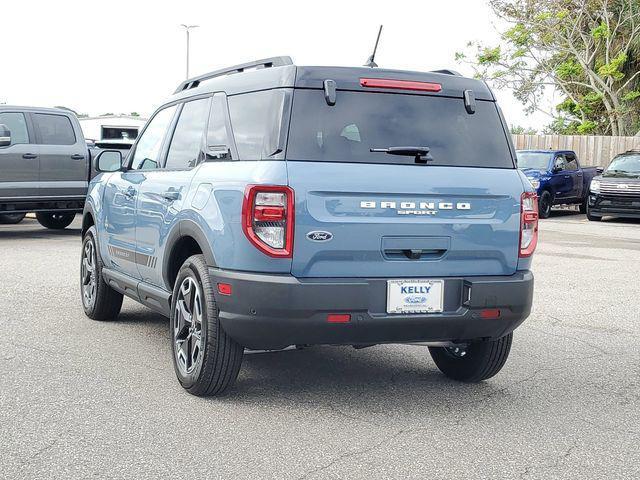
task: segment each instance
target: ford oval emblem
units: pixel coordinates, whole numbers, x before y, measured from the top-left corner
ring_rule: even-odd
[[[307,234],[307,238],[312,241],[317,242],[323,242],[330,241],[333,237],[332,233],[325,231],[312,231],[308,233]]]
[[[409,296],[405,297],[405,302],[409,304],[421,304],[426,302],[428,297],[416,295],[412,295],[414,296]]]

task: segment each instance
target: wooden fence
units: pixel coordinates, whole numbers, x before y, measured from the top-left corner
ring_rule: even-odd
[[[575,151],[582,165],[606,167],[615,155],[633,149],[640,149],[640,137],[588,136],[540,135],[534,135],[514,134],[513,139],[516,149],[563,149]]]

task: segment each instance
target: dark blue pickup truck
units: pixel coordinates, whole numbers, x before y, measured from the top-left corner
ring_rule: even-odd
[[[586,213],[586,206],[591,180],[603,171],[598,167],[581,168],[576,153],[569,150],[518,150],[517,155],[518,167],[527,177],[538,194],[539,214],[540,218],[549,218],[552,205],[559,205],[578,204],[581,213]]]

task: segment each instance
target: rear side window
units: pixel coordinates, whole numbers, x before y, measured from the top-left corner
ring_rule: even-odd
[[[240,160],[249,160],[272,159],[277,158],[284,148],[284,145],[280,145],[280,131],[282,124],[286,92],[282,90],[270,90],[237,95],[228,97],[229,110],[234,137]]]
[[[167,157],[166,168],[171,169],[182,169],[191,168],[197,165],[199,161],[202,149],[202,141],[207,121],[207,116],[209,112],[210,98],[195,100],[185,103],[179,118],[172,138]]]
[[[36,113],[32,115],[36,128],[39,133],[39,143],[47,145],[72,145],[76,143],[76,139],[72,124],[69,118],[63,115],[47,114]]]
[[[321,90],[295,90],[286,158],[291,160],[378,163],[399,163],[414,164],[414,158],[370,152],[371,148],[386,148],[396,146],[429,147],[433,160],[429,165],[514,168],[508,141],[502,125],[496,104],[488,101],[478,101],[474,115],[467,113],[462,99],[420,95],[338,91],[336,105],[328,106]]]
[[[0,124],[4,124],[9,130],[11,134],[11,144],[28,144],[29,142],[28,131],[24,114],[16,112],[8,112],[4,113],[0,113]]]

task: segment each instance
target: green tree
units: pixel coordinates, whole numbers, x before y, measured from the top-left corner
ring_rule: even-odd
[[[510,129],[510,133],[515,134],[535,135],[538,133],[536,129],[532,128],[523,127],[519,125],[511,125]]]
[[[640,0],[490,0],[489,4],[498,18],[509,26],[500,34],[500,45],[487,45],[477,42],[469,42],[467,51],[456,54],[457,61],[472,64],[478,77],[485,78],[497,88],[510,88],[530,113],[536,110],[545,111],[540,102],[547,88],[557,89],[563,99],[550,114],[554,119],[546,130],[556,133],[628,135],[640,134]]]

